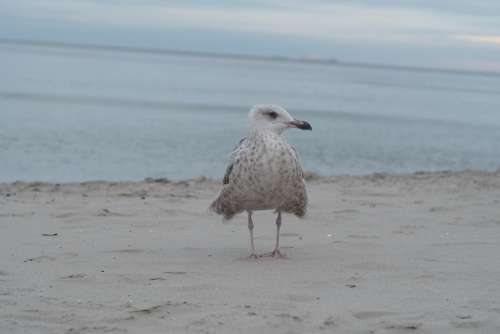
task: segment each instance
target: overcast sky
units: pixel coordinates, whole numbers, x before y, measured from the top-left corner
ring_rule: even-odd
[[[389,64],[500,71],[500,0],[383,0],[379,1],[357,0],[352,1],[286,0],[257,1],[219,0],[208,1],[110,0],[106,1],[78,0],[0,0],[0,38],[27,39],[163,48],[175,48],[192,50],[266,55],[311,56],[334,58],[341,60]]]

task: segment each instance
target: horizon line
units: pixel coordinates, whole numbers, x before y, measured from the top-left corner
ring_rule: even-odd
[[[489,76],[500,76],[500,71],[491,71],[463,69],[439,67],[403,65],[350,61],[343,61],[335,58],[317,57],[295,57],[279,55],[264,55],[206,51],[180,49],[160,48],[114,45],[109,45],[94,43],[82,43],[46,40],[22,39],[0,38],[0,44],[7,45],[28,46],[82,50],[95,50],[99,51],[165,55],[173,55],[195,57],[234,60],[298,63],[315,65],[364,68],[373,69],[384,69],[400,71],[423,72],[437,72],[451,74]]]

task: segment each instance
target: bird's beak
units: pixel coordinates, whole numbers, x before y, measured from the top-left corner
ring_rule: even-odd
[[[294,120],[287,123],[288,127],[301,129],[304,130],[312,130],[312,128],[310,124],[306,121],[298,120]]]

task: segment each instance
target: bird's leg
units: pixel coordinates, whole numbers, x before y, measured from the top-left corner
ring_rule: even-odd
[[[252,219],[252,212],[250,211],[248,211],[248,227],[250,235],[251,254],[250,254],[249,258],[257,258],[254,245],[253,233],[254,225]]]
[[[278,215],[276,221],[277,230],[276,239],[276,243],[275,248],[272,253],[273,256],[277,256],[282,257],[284,256],[280,253],[279,246],[279,241],[281,222],[281,211],[278,211]]]
[[[278,211],[278,215],[276,221],[277,230],[276,241],[275,249],[271,252],[270,253],[266,253],[260,256],[269,256],[273,257],[277,256],[278,257],[283,258],[286,256],[280,252],[279,247],[279,239],[281,223],[281,211]]]

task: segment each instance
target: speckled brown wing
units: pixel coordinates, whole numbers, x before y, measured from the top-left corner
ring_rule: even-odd
[[[288,192],[287,201],[282,208],[283,211],[289,213],[293,214],[300,218],[304,217],[306,213],[307,209],[308,198],[305,184],[304,173],[301,165],[299,156],[295,148],[288,144],[288,146],[292,151],[294,156],[295,168],[297,177],[292,183],[292,189]]]
[[[245,145],[246,137],[243,137],[239,142],[233,150],[230,155],[231,162],[226,169],[223,179],[223,184],[224,186],[216,200],[210,205],[210,209],[216,213],[223,215],[225,219],[229,219],[242,210],[238,207],[237,207],[227,200],[228,195],[225,190],[229,185],[232,177],[232,173],[236,162],[236,158],[243,149]]]
[[[304,172],[301,165],[300,160],[300,158],[298,154],[296,148],[290,145],[289,145],[293,152],[295,156],[296,166],[297,169],[300,170],[300,174],[302,175],[302,179],[304,179]]]
[[[223,184],[227,184],[229,183],[229,179],[231,172],[233,168],[233,163],[231,163],[226,169],[225,176],[224,174],[223,180]]]
[[[234,163],[235,162],[231,162],[226,169],[223,179],[223,183],[224,185],[229,183],[229,181],[230,175],[233,169]],[[231,153],[230,155],[232,160],[234,157],[237,153],[242,147],[246,139],[246,137],[243,137],[235,147]]]

